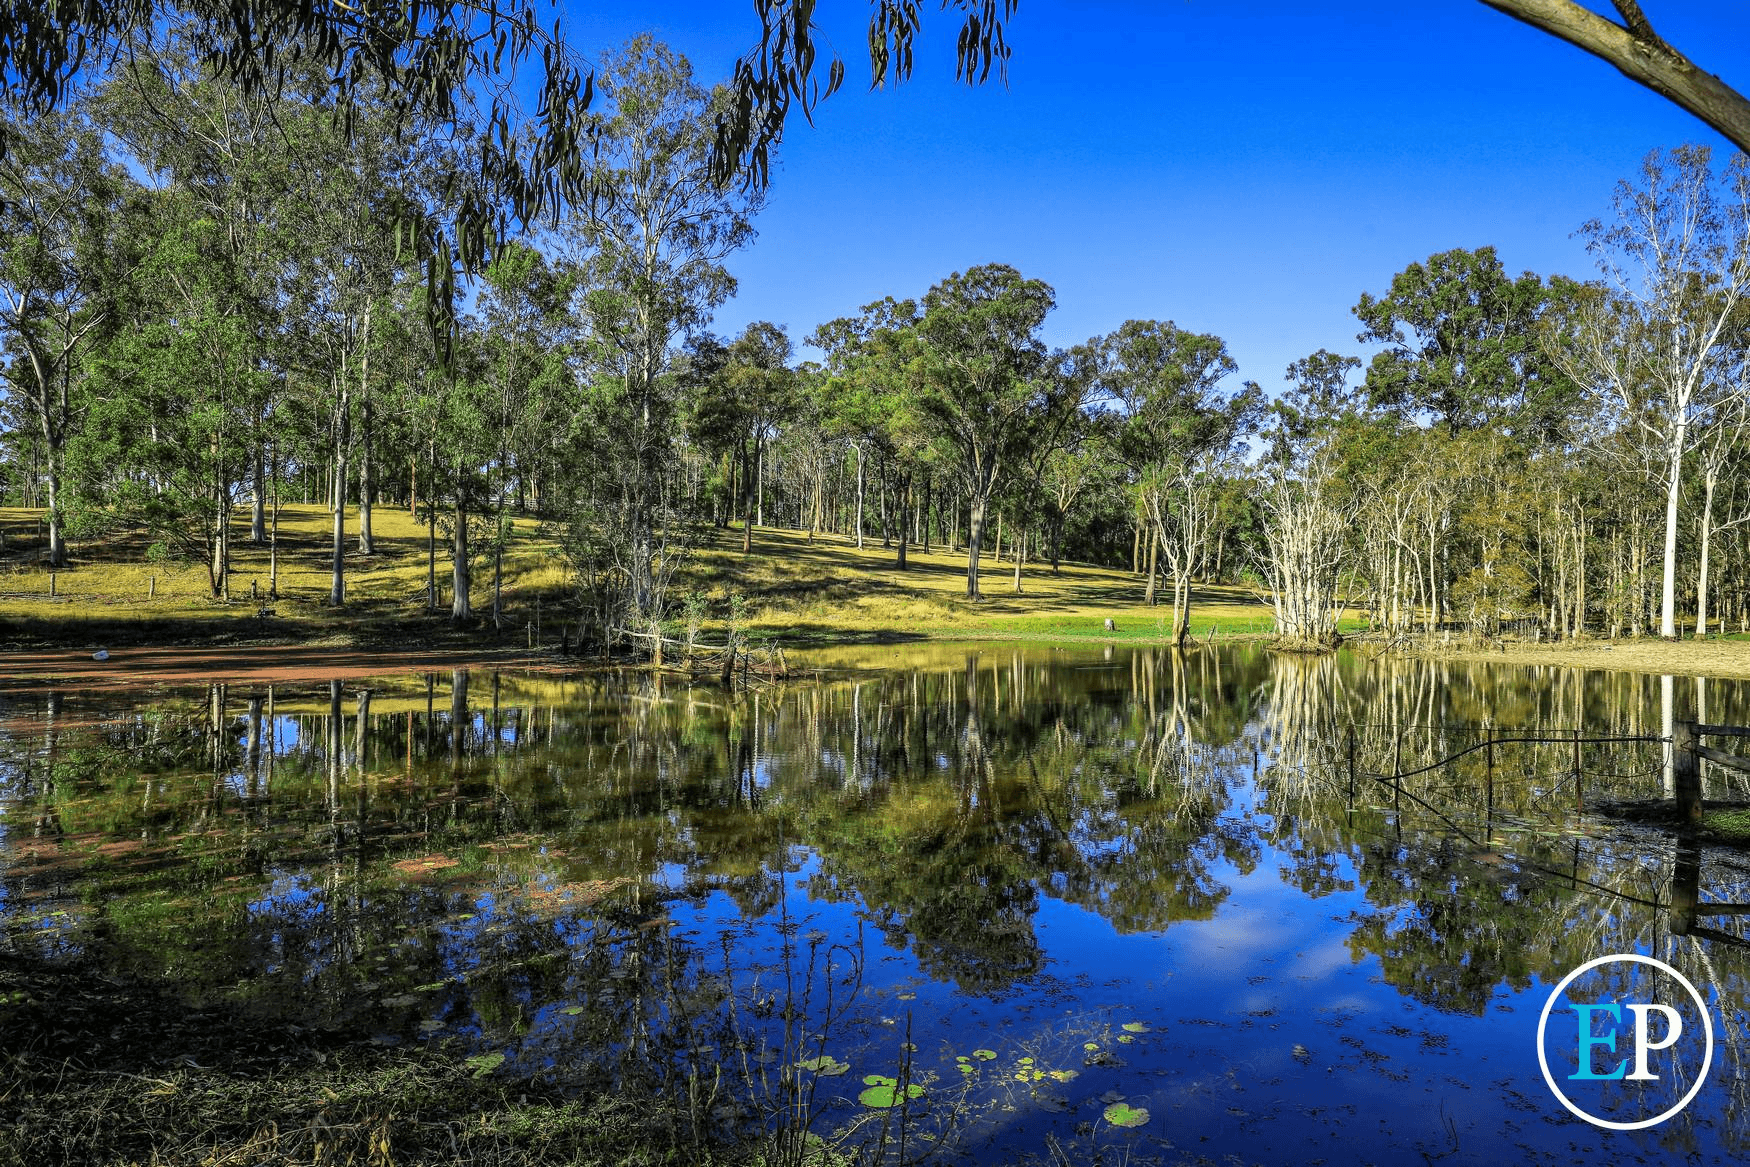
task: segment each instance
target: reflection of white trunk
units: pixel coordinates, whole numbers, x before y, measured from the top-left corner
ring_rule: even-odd
[[[1661,731],[1666,740],[1663,746],[1663,779],[1664,793],[1667,798],[1675,797],[1675,752],[1670,739],[1674,731],[1674,676],[1664,674],[1661,678]]]

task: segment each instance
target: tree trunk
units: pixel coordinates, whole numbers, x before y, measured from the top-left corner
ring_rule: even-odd
[[[1681,489],[1681,466],[1683,447],[1685,440],[1685,428],[1680,422],[1675,428],[1675,435],[1669,453],[1669,479],[1667,491],[1660,621],[1660,636],[1664,639],[1674,639],[1677,634],[1675,616],[1675,590],[1677,563],[1678,518]]]
[[[359,510],[358,551],[364,555],[374,554],[374,537],[372,519],[373,496],[375,487],[373,457],[373,407],[369,396],[364,396],[361,401],[363,430],[359,480]]]
[[[469,558],[467,532],[467,514],[460,485],[458,485],[455,498],[453,547],[452,553],[453,598],[451,618],[454,623],[473,618],[469,595]]]
[[[277,522],[280,506],[280,470],[276,451],[272,458],[270,473],[272,482],[273,498],[269,532],[270,568],[269,599],[274,600],[278,598],[277,587]]]
[[[1705,641],[1709,617],[1708,604],[1712,510],[1718,475],[1710,467],[1704,478],[1704,495],[1702,511],[1699,522],[1700,530],[1699,561],[1696,593],[1696,626],[1693,638]]]
[[[900,476],[898,480],[897,504],[896,509],[899,515],[898,532],[897,569],[904,572],[907,568],[908,537],[910,533],[910,524],[907,518],[911,476],[909,472]]]
[[[1014,565],[1013,590],[1015,594],[1022,594],[1022,568],[1026,550],[1025,528],[1017,528],[1014,551]]]
[[[932,482],[930,474],[926,472],[924,476],[923,497],[920,512],[920,543],[924,552],[928,553],[930,549],[930,523],[932,496]]]
[[[1146,565],[1145,606],[1152,607],[1157,603],[1158,558],[1160,539],[1158,531],[1151,525],[1148,542]]]
[[[494,544],[494,560],[492,618],[495,629],[501,627],[502,611],[502,554],[505,537],[505,522],[501,497],[497,526],[497,538]]]
[[[262,449],[258,443],[254,451],[252,474],[252,504],[250,542],[256,546],[266,542],[266,492],[264,459]]]
[[[344,548],[344,511],[347,476],[347,451],[350,441],[350,385],[347,380],[343,360],[337,403],[335,433],[335,464],[331,488],[333,492],[332,509],[332,552],[330,605],[341,606],[345,601]]]
[[[987,499],[974,492],[969,500],[969,515],[967,575],[967,597],[976,601],[982,599],[979,587],[979,562],[986,518]]]
[[[743,510],[743,554],[752,552],[752,531],[754,519],[754,509],[752,503],[752,490],[753,492],[751,458],[748,443],[742,442],[742,463],[741,478]]]
[[[432,496],[428,503],[428,586],[427,613],[435,613],[438,605],[435,565],[436,559],[436,501],[435,492],[428,491]],[[435,449],[433,455],[433,464],[435,468]]]

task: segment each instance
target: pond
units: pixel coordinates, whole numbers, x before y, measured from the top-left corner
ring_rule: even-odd
[[[13,689],[0,694],[0,951],[87,962],[215,1003],[401,1043],[446,1043],[485,1072],[566,1082],[585,1062],[663,1092],[699,1122],[809,1131],[868,1160],[1048,1161],[1517,1161],[1735,1159],[1750,1151],[1744,1015],[1750,956],[1740,918],[1705,905],[1750,902],[1750,861],[1600,815],[1600,808],[1669,791],[1663,735],[1673,717],[1750,725],[1750,692],[1740,683],[1522,667],[1272,654],[1253,644],[1191,652],[984,646],[902,649],[823,661],[808,679],[735,690],[634,673],[562,678],[474,671],[358,682],[110,693]],[[1669,1121],[1638,1131],[1603,1130],[1564,1109],[1539,1070],[1539,1021],[1555,984],[1597,956],[1639,953],[1662,959],[1699,988],[1714,1030],[1712,1063],[1692,1101]],[[1577,1081],[1575,1012],[1556,1013],[1543,1047],[1581,1106],[1619,1121],[1670,1108],[1703,1072],[1695,1054],[1657,1079]],[[1743,777],[1707,766],[1708,797],[1745,797]],[[1699,1009],[1679,999],[1662,1016],[1700,1034]],[[1619,968],[1603,997],[1634,998]]]

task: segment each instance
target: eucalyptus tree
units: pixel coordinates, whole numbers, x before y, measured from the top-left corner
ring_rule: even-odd
[[[1238,369],[1220,337],[1189,332],[1169,322],[1131,320],[1098,342],[1099,384],[1124,417],[1118,451],[1135,477],[1145,513],[1173,577],[1173,639],[1180,645],[1190,636],[1190,583],[1206,566],[1223,476],[1234,472],[1246,437],[1255,429],[1263,409],[1262,391],[1251,381],[1232,391],[1222,385]],[[1148,603],[1154,601],[1154,574],[1151,568],[1146,593]]]
[[[1603,283],[1578,294],[1571,312],[1542,333],[1546,350],[1573,378],[1591,391],[1596,408],[1614,410],[1621,425],[1637,431],[1655,456],[1642,464],[1665,498],[1660,636],[1675,637],[1679,523],[1685,458],[1706,435],[1708,419],[1721,411],[1722,399],[1742,392],[1732,370],[1744,359],[1732,331],[1750,289],[1750,161],[1736,154],[1716,179],[1707,147],[1686,146],[1647,154],[1636,183],[1620,182],[1613,198],[1615,221],[1593,220],[1584,229],[1605,277]]]
[[[259,423],[274,377],[261,365],[250,273],[244,270],[223,226],[205,215],[183,192],[172,189],[154,197],[152,221],[156,229],[130,279],[126,325],[88,361],[99,391],[91,403],[83,460],[92,467],[91,488],[117,518],[141,525],[166,545],[203,550],[213,597],[229,598],[230,520],[259,448]]]
[[[14,111],[0,111],[9,150],[0,159],[0,331],[5,347],[4,380],[6,393],[33,427],[40,442],[46,491],[47,563],[55,568],[66,564],[65,454],[85,403],[81,399],[85,378],[79,357],[96,335],[116,323],[115,294],[124,286],[132,258],[133,211],[139,196],[137,184],[107,158],[98,128],[79,112],[47,114],[24,124]]]
[[[1047,525],[1047,535],[1052,574],[1060,575],[1060,561],[1065,524],[1079,503],[1112,487],[1118,482],[1121,463],[1116,454],[1118,419],[1112,413],[1077,410],[1065,427],[1060,444],[1049,453],[1041,467],[1040,484]]]
[[[1256,566],[1268,590],[1280,642],[1296,648],[1324,648],[1340,640],[1337,628],[1342,585],[1353,561],[1369,549],[1357,545],[1353,535],[1363,497],[1345,472],[1357,426],[1363,424],[1361,394],[1349,386],[1348,379],[1362,362],[1322,349],[1289,365],[1286,376],[1292,387],[1268,407],[1267,454],[1258,468],[1257,494],[1263,517],[1261,544],[1256,549]]]
[[[660,620],[666,603],[666,583],[683,546],[684,515],[668,483],[679,437],[679,382],[674,366],[676,341],[706,326],[710,312],[733,294],[735,283],[721,261],[753,238],[751,219],[762,203],[757,191],[712,184],[710,170],[714,123],[726,99],[697,85],[687,59],[646,35],[605,58],[596,76],[606,108],[590,113],[592,188],[613,194],[574,206],[562,229],[563,240],[581,274],[583,293],[575,300],[598,423],[614,439],[603,448],[608,473],[591,484],[612,492],[591,502],[611,519],[613,552],[627,572],[626,616],[642,626]]]
[[[281,116],[281,107],[297,105],[296,90],[308,91],[314,82],[306,70],[299,73],[293,94],[245,93],[219,79],[182,32],[172,29],[162,42],[136,45],[126,68],[115,70],[99,93],[95,104],[105,128],[126,155],[159,186],[175,193],[178,204],[215,225],[216,233],[202,245],[210,257],[218,245],[231,284],[233,324],[254,334],[252,360],[260,369],[280,372],[266,379],[251,425],[251,542],[266,542],[267,466],[277,388],[284,387],[282,346],[278,345],[286,256],[302,224],[286,221],[279,212],[303,180]]]
[[[1052,287],[1005,264],[988,264],[954,274],[932,287],[924,297],[916,328],[919,351],[916,404],[921,416],[937,428],[948,450],[968,502],[967,596],[981,599],[978,571],[989,505],[1004,476],[1032,456],[1042,457],[1056,442],[1081,401],[1082,386],[1076,379],[1055,375],[1051,354],[1037,333],[1056,301]]]
[[[297,245],[288,258],[286,309],[295,343],[293,359],[314,382],[325,383],[328,428],[326,447],[332,517],[330,604],[345,603],[345,509],[357,452],[360,549],[368,554],[374,548],[370,505],[376,489],[375,411],[380,377],[371,362],[380,349],[378,333],[396,287],[413,277],[412,256],[403,245],[401,224],[434,202],[458,160],[442,141],[398,136],[388,106],[360,106],[349,136],[332,124],[332,114],[309,102],[283,103],[276,111],[302,181],[283,200],[278,212],[298,226]]]
[[[730,479],[740,487],[733,492],[740,504],[743,518],[743,552],[751,552],[753,526],[763,525],[768,446],[776,440],[782,426],[802,408],[798,373],[791,367],[792,345],[782,326],[759,320],[747,325],[742,334],[724,347],[710,374],[697,387],[690,423],[693,433],[706,447],[729,452],[732,458]]]
[[[1385,345],[1368,367],[1365,389],[1372,404],[1401,410],[1413,418],[1428,417],[1452,434],[1486,425],[1522,434],[1543,434],[1564,415],[1573,387],[1536,344],[1536,327],[1550,296],[1543,280],[1531,272],[1510,279],[1490,246],[1471,251],[1456,249],[1434,255],[1425,263],[1413,263],[1393,277],[1388,294],[1377,299],[1365,292],[1352,311],[1364,326],[1358,340]]]
[[[492,616],[496,625],[501,619],[502,555],[507,536],[506,513],[513,481],[521,494],[523,481],[546,453],[542,430],[553,423],[555,410],[570,402],[571,371],[566,363],[571,335],[569,305],[576,274],[524,243],[503,247],[486,272],[478,300],[480,365],[487,398],[481,406],[488,413],[486,428],[497,444],[490,454],[491,497],[494,510]]]
[[[895,423],[903,423],[911,399],[913,368],[917,355],[918,306],[915,301],[886,298],[863,306],[857,316],[838,318],[818,326],[810,337],[810,343],[826,352],[825,389],[830,399],[830,425],[848,442],[857,459],[854,529],[857,548],[864,546],[867,461],[874,454],[885,484],[888,467],[899,452],[894,438],[915,434],[916,426],[906,423],[897,435]]]
[[[911,528],[908,518],[914,480],[927,470],[935,438],[932,421],[941,415],[925,409],[925,356],[918,303],[887,298],[864,305],[857,316],[837,319],[817,327],[811,341],[827,353],[827,384],[834,427],[849,440],[858,458],[856,525],[858,545],[862,543],[864,528],[865,462],[872,454],[880,477],[884,547],[897,538],[896,568],[906,570]]]

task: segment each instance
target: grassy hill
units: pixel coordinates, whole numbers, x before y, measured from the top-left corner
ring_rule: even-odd
[[[247,514],[240,511],[234,532],[230,603],[210,598],[204,564],[155,558],[143,534],[70,545],[72,563],[52,575],[44,565],[38,511],[0,507],[0,641],[15,643],[129,643],[219,639],[332,640],[338,645],[421,638],[524,643],[539,602],[545,639],[556,642],[570,596],[567,568],[551,531],[529,517],[515,519],[504,559],[504,620],[497,630],[490,625],[491,563],[477,560],[471,598],[483,618],[469,629],[450,628],[448,548],[439,543],[438,577],[442,609],[436,617],[425,612],[426,532],[406,510],[381,505],[373,511],[377,554],[356,553],[356,514],[348,510],[348,604],[339,611],[328,606],[330,515],[320,505],[283,507],[279,524],[279,596],[268,618],[259,617],[269,586],[268,548],[249,544]],[[1025,564],[1020,595],[1013,591],[1013,563],[984,559],[981,604],[965,600],[965,554],[910,550],[908,571],[896,570],[893,551],[868,538],[862,551],[844,537],[758,528],[751,555],[742,553],[740,529],[712,531],[682,573],[681,591],[704,593],[719,618],[733,593],[749,598],[753,635],[798,645],[877,644],[926,639],[1109,640],[1102,621],[1115,620],[1119,639],[1159,640],[1168,634],[1169,608],[1142,606],[1143,581],[1127,572],[1066,563],[1055,577],[1047,564]],[[1211,586],[1193,595],[1194,634],[1267,633],[1273,628],[1268,608],[1242,589]]]

